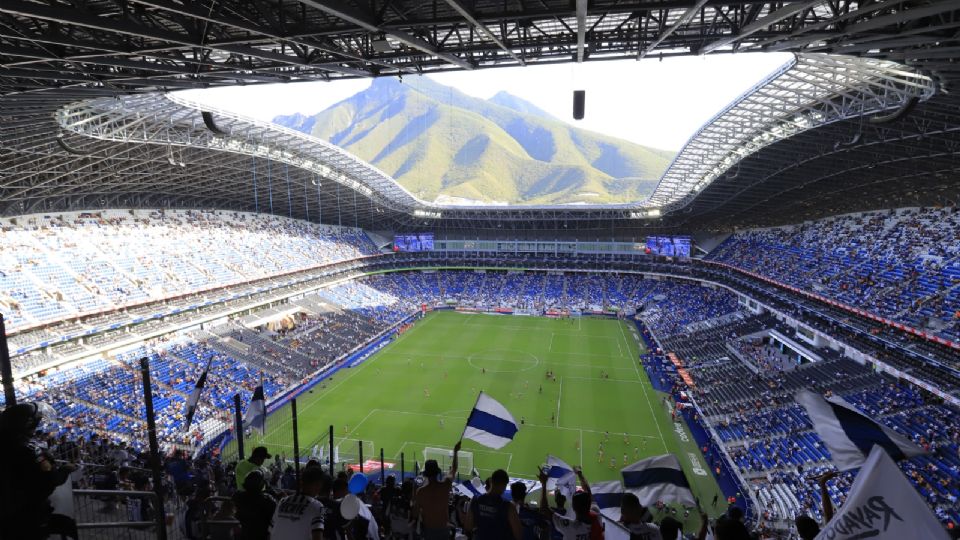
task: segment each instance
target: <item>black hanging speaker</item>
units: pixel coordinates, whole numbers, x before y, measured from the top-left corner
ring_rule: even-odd
[[[581,120],[584,118],[585,104],[585,90],[574,90],[573,95],[573,118],[576,120]]]

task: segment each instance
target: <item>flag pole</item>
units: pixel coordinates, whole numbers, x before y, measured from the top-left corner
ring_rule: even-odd
[[[233,400],[234,404],[235,424],[238,454],[239,461],[244,461],[244,435],[242,414],[241,397],[239,393],[235,393]]]
[[[460,438],[460,443],[462,440],[465,435],[466,430],[469,424],[470,419],[479,402],[479,400],[483,393],[482,389],[478,394],[476,401],[475,399],[475,404],[467,418],[465,426]]]

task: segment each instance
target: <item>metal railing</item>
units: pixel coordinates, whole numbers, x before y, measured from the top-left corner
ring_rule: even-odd
[[[160,538],[160,527],[167,528],[167,522],[172,520],[172,513],[169,518],[164,508],[160,506],[156,493],[148,491],[108,490],[94,490],[78,489],[73,491],[74,513],[80,540],[152,540]],[[145,508],[152,508],[152,513],[147,520],[143,519]],[[177,534],[169,538],[178,538]]]

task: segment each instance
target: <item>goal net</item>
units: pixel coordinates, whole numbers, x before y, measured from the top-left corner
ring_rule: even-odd
[[[452,465],[453,455],[453,450],[449,448],[427,447],[423,451],[424,462],[432,459],[437,461],[441,470],[446,474]],[[474,468],[474,461],[472,452],[461,450],[458,454],[458,474],[462,477],[468,477]]]
[[[362,440],[351,438],[335,438],[334,455],[334,460],[337,465],[341,464],[345,467],[352,467],[357,469],[362,462],[366,462],[374,460],[379,461],[379,455],[373,442],[369,440]]]

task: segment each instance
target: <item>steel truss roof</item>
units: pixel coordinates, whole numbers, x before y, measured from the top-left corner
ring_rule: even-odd
[[[0,17],[0,95],[20,95],[48,89],[85,89],[91,92],[121,93],[244,84],[363,77],[542,63],[763,50],[843,53],[901,60],[923,66],[953,64],[957,45],[957,0],[807,0],[793,1],[735,0],[581,1],[559,0],[424,0],[3,0]]]
[[[745,157],[772,143],[791,137],[799,133],[839,121],[904,107],[916,100],[926,101],[934,95],[936,88],[931,78],[905,66],[883,60],[815,54],[795,55],[793,60],[759,84],[750,89],[714,117],[692,136],[666,170],[655,191],[642,205],[675,209],[685,206],[705,187]]]
[[[746,156],[774,142],[832,122],[901,107],[915,99],[927,100],[935,93],[933,80],[910,69],[888,61],[824,55],[800,55],[749,91],[706,124],[688,142],[671,164],[648,200],[626,205],[587,205],[526,208],[440,205],[419,200],[381,171],[333,145],[297,131],[219,110],[208,110],[207,126],[198,107],[173,95],[151,94],[81,100],[56,111],[57,124],[64,130],[100,140],[165,146],[172,156],[174,147],[188,147],[206,152],[231,152],[303,169],[316,175],[319,181],[334,181],[389,209],[427,219],[466,217],[482,212],[495,213],[500,220],[524,219],[532,212],[548,211],[574,213],[605,211],[619,218],[637,217],[652,209],[682,207],[707,185]]]
[[[53,113],[65,105],[83,100],[188,88],[393,75],[541,63],[747,51],[789,51],[801,54],[799,66],[810,52],[855,55],[835,62],[866,62],[846,70],[868,69],[869,59],[889,59],[919,70],[948,91],[960,70],[960,0],[802,0],[793,2],[750,0],[619,1],[519,0],[507,3],[484,0],[368,0],[4,0],[0,8],[0,213],[10,215],[30,211],[115,206],[210,206],[265,211],[347,224],[464,230],[567,232],[567,226],[604,236],[644,229],[717,225],[721,209],[753,207],[738,223],[779,215],[775,200],[795,208],[807,200],[806,214],[817,211],[808,192],[793,198],[775,196],[790,190],[782,171],[800,167],[800,156],[824,169],[858,171],[861,186],[882,191],[890,203],[914,183],[934,186],[950,200],[952,186],[937,177],[911,177],[905,172],[921,147],[952,156],[954,117],[943,111],[956,104],[946,91],[916,105],[929,92],[907,84],[918,76],[912,69],[893,68],[892,79],[859,80],[864,95],[827,104],[826,95],[805,110],[821,126],[757,147],[745,158],[702,136],[699,143],[716,145],[708,154],[713,161],[739,160],[689,201],[680,196],[682,184],[665,177],[660,193],[669,204],[665,217],[638,221],[636,207],[473,208],[436,210],[386,182],[374,171],[329,147],[305,156],[299,148],[279,150],[286,134],[265,135],[266,147],[241,152],[198,128],[197,111],[186,112],[178,133],[207,141],[204,146],[100,140],[60,131]],[[878,110],[879,99],[908,113],[860,131],[884,131],[868,144],[849,144],[858,120],[850,115]],[[235,129],[241,148],[257,138],[241,133],[240,120],[220,112],[214,116],[222,128]],[[880,155],[899,162],[898,169],[869,168],[861,161]],[[812,147],[843,143],[837,151],[825,150],[810,158]],[[692,146],[676,164],[697,165]],[[766,126],[771,129],[786,120],[770,115]],[[756,104],[747,95],[733,107]],[[935,129],[945,117],[948,128]]]

